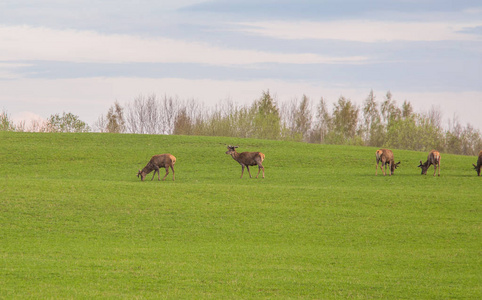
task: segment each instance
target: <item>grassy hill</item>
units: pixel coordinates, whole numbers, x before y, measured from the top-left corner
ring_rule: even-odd
[[[481,177],[477,177],[471,165],[477,161],[475,157],[442,154],[441,177],[433,177],[433,167],[427,176],[421,176],[418,161],[426,159],[427,153],[394,150],[395,159],[402,162],[394,176],[375,176],[375,148],[334,146],[246,139],[207,137],[96,134],[2,133],[0,138],[0,298],[224,298],[407,298],[414,299],[481,298]],[[239,145],[238,151],[260,151],[265,153],[266,179],[239,178],[242,169],[226,152],[226,143]],[[176,182],[170,174],[166,181],[141,181],[135,176],[153,155],[168,152],[176,156]]]

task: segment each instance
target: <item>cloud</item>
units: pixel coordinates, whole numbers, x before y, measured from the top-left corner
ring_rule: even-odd
[[[32,64],[14,63],[0,63],[0,80],[3,80],[7,79],[7,80],[19,78],[20,77],[17,71],[14,71],[21,68],[30,67],[31,65]]]
[[[60,30],[41,27],[19,26],[0,26],[0,61],[30,61],[39,60],[54,61],[85,62],[119,63],[138,62],[177,63],[193,63],[219,65],[246,65],[264,63],[292,63],[301,64],[324,63],[356,63],[363,62],[367,58],[362,56],[336,57],[324,56],[312,53],[283,53],[248,50],[240,50],[217,47],[204,43],[184,41],[159,37],[147,37],[119,34],[106,35],[92,31]]]
[[[482,26],[482,22],[464,23],[424,22],[391,22],[360,20],[344,20],[342,21],[314,22],[305,21],[299,22],[286,22],[282,21],[270,22],[262,22],[236,23],[240,27],[238,31],[264,36],[281,39],[295,40],[308,39],[326,39],[373,43],[374,42],[407,41],[439,41],[454,40],[458,41],[467,40],[482,40],[479,36],[464,31],[464,29]]]

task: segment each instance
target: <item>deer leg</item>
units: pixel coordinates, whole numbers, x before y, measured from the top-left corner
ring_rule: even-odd
[[[258,173],[256,177],[257,179],[262,168],[263,172],[263,178],[265,178],[264,173],[264,166],[263,168],[262,164],[258,164]]]
[[[440,176],[440,166],[437,167],[437,164],[434,164],[434,172],[433,176],[435,176],[437,172],[437,168],[438,170],[438,176]]]
[[[171,167],[173,174],[173,182],[175,179],[175,173],[174,168],[172,165]]]
[[[164,181],[167,176],[168,176],[169,172],[169,166],[167,166],[165,167],[166,173],[162,180]]]
[[[382,162],[382,167],[381,168],[384,176],[386,176],[386,166],[387,164]]]
[[[378,174],[377,175],[378,171],[379,163],[377,159],[376,170],[376,177]]]
[[[243,178],[244,170],[245,166],[244,165],[240,165],[242,166],[242,173],[240,178]]]
[[[251,173],[250,175],[250,170],[248,165],[246,165],[246,167],[248,171],[250,178],[252,178]]]
[[[151,182],[152,181],[157,171],[158,175],[158,180],[160,180],[159,171],[159,169],[156,165],[155,167],[155,171],[154,169],[153,177],[151,178]]]

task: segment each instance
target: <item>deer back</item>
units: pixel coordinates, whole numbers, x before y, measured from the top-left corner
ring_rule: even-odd
[[[154,165],[160,168],[162,167],[171,166],[176,162],[176,158],[172,155],[168,153],[164,154],[162,154],[156,155],[152,157],[149,163],[152,165]]]
[[[428,163],[428,167],[429,166],[432,164],[434,164],[435,165],[440,163],[441,156],[439,152],[434,150],[432,150],[429,154],[427,159]]]
[[[259,152],[242,152],[241,154],[240,152],[236,158],[237,161],[245,165],[251,166],[253,165],[257,165],[258,163],[263,161],[265,156],[263,153]]]
[[[388,149],[379,149],[381,150],[377,150],[376,154],[377,162],[381,161],[382,162],[384,163],[389,162],[393,162],[394,160],[394,156],[392,151]]]

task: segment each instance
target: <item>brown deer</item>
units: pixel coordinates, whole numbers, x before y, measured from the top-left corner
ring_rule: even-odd
[[[264,153],[258,152],[245,152],[239,153],[235,150],[239,146],[227,146],[228,151],[225,153],[231,155],[233,159],[237,161],[242,167],[241,179],[243,175],[245,167],[247,168],[250,178],[252,178],[250,173],[249,166],[253,166],[258,165],[258,173],[256,177],[257,179],[262,168],[263,172],[262,178],[265,178],[265,174],[264,169],[262,163],[265,157]]]
[[[391,150],[387,149],[380,149],[376,151],[376,163],[377,161],[376,170],[376,176],[378,172],[379,163],[381,162],[380,168],[385,176],[386,176],[386,170],[388,164],[389,166],[390,172],[390,176],[394,174],[394,170],[398,167],[401,162],[399,161],[398,163],[394,163],[394,158],[393,153]]]
[[[474,168],[477,172],[478,176],[480,176],[482,165],[482,150],[481,150],[478,155],[477,165],[473,164]]]
[[[433,176],[435,176],[438,168],[438,176],[440,176],[440,166],[441,156],[439,152],[435,150],[432,150],[429,154],[425,163],[421,163],[423,162],[421,160],[419,166],[422,170],[421,174],[426,176],[428,168],[432,165],[434,165],[434,172]]]
[[[146,175],[153,171],[155,171],[151,180],[152,181],[156,173],[158,174],[158,179],[160,182],[160,168],[165,168],[166,173],[162,180],[164,181],[167,176],[168,176],[169,172],[169,166],[172,170],[173,174],[173,181],[175,180],[175,176],[174,165],[177,159],[172,155],[167,153],[167,154],[154,155],[143,169],[138,171],[137,177],[141,176],[140,177],[143,182]]]

